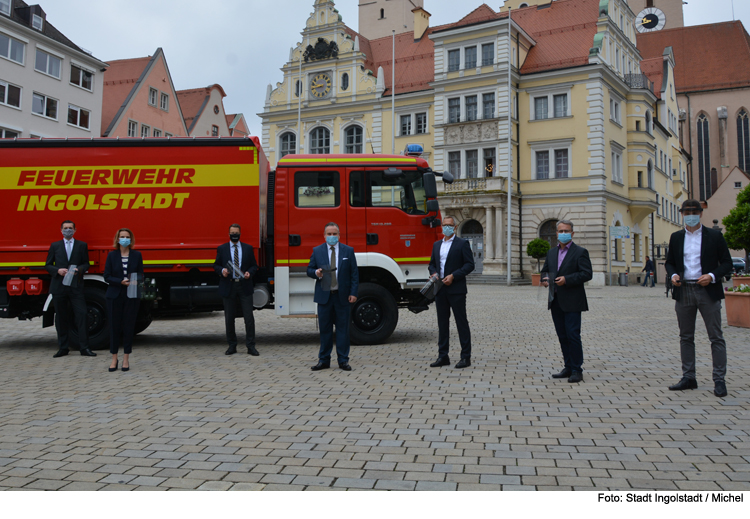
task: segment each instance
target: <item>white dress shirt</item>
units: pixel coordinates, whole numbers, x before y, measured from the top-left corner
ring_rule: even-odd
[[[443,240],[440,247],[440,275],[441,279],[445,277],[445,272],[444,272],[447,256],[455,238],[455,234],[448,240]]]
[[[331,246],[326,242],[327,251],[328,253],[328,257],[330,268],[334,269],[333,274],[337,281],[338,277],[338,272],[337,265],[331,264]],[[335,246],[333,246],[334,250],[335,248],[337,264],[340,260],[339,245],[338,241]]]
[[[682,279],[687,280],[696,280],[703,276],[701,262],[702,232],[702,224],[696,231],[692,232],[686,228],[683,252],[684,271]],[[713,274],[709,273],[712,279],[712,283],[716,281]]]
[[[241,243],[239,240],[236,244],[230,241],[230,252],[231,262],[234,263],[234,256],[235,246],[237,247],[239,260],[239,264],[241,267],[243,257]],[[233,278],[237,279],[238,277],[232,269],[230,272]]]
[[[69,261],[72,253],[72,252],[75,239],[71,238],[70,240],[64,239],[65,248],[66,250],[67,258]]]

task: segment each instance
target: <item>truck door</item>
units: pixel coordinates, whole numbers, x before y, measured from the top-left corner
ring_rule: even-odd
[[[356,252],[365,252],[367,249],[367,234],[368,230],[367,219],[367,190],[365,169],[361,168],[349,168],[347,171],[349,188],[348,193],[349,193],[348,200],[349,206],[347,217],[346,235],[342,236],[342,240],[348,245],[354,248]]]
[[[346,235],[347,192],[341,188],[345,187],[344,171],[335,168],[317,169],[297,169],[293,174],[293,188],[290,193],[289,208],[289,253],[290,267],[306,266],[314,247],[324,242],[324,228],[327,223],[334,222],[339,225],[342,236]]]
[[[367,169],[366,174],[367,196],[367,230],[368,240],[367,251],[385,254],[393,258],[399,263],[424,263],[429,261],[436,233],[421,223],[427,215],[426,200],[421,172],[414,170],[402,169],[400,174],[389,173],[381,169]]]

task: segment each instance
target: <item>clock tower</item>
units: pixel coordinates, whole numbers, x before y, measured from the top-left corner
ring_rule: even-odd
[[[365,37],[370,40],[391,36],[394,29],[396,34],[414,31],[414,18],[413,9],[424,8],[424,0],[359,0],[359,23],[358,32]]]
[[[636,16],[636,29],[640,32],[651,32],[664,29],[668,29],[684,27],[683,8],[683,0],[627,0],[629,6]]]

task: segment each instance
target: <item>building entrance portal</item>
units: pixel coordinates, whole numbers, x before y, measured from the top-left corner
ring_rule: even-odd
[[[461,238],[468,240],[470,244],[475,264],[475,268],[474,273],[479,274],[483,273],[483,260],[485,255],[484,244],[484,231],[482,226],[477,220],[469,220],[462,225],[460,234]]]

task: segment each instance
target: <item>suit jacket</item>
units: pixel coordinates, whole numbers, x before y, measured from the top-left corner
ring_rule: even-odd
[[[469,291],[467,289],[466,276],[476,269],[470,245],[468,241],[456,236],[453,240],[447,256],[444,271],[444,277],[450,274],[453,274],[453,283],[449,286],[443,286],[440,290],[450,294],[465,294]],[[434,243],[430,262],[428,267],[431,276],[434,274],[440,274],[440,250],[443,240],[439,240]]]
[[[105,281],[109,284],[105,296],[108,299],[115,299],[123,292],[127,291],[127,287],[121,283],[125,276],[123,269],[121,253],[118,246],[118,249],[109,253],[106,259],[104,274]],[[133,272],[138,274],[139,283],[143,281],[144,274],[142,254],[136,250],[129,250],[128,271],[128,279]]]
[[[708,285],[705,290],[713,300],[725,299],[721,280],[733,270],[733,264],[727,244],[721,232],[702,226],[701,249],[701,267],[703,274],[713,273],[716,282]],[[684,258],[685,228],[671,234],[665,267],[669,278],[676,274],[684,279]],[[680,287],[673,287],[672,297],[675,301],[680,299]]]
[[[220,277],[219,284],[219,291],[221,296],[225,298],[229,298],[231,291],[231,285],[233,282],[233,273],[230,268],[229,276],[225,278],[222,274],[222,270],[227,267],[228,262],[233,262],[233,244],[229,242],[220,245],[217,249],[217,256],[214,265],[214,269]],[[242,257],[240,268],[241,272],[250,272],[250,279],[242,279],[239,284],[243,294],[248,295],[253,295],[253,277],[258,269],[252,246],[244,243],[240,242]]]
[[[557,298],[560,308],[565,312],[577,312],[588,311],[587,297],[585,292],[584,283],[592,279],[593,275],[592,267],[587,249],[572,242],[558,271],[558,261],[559,247],[555,247],[549,250],[542,271],[542,278],[548,277],[549,286],[548,309],[551,309],[553,298]],[[562,286],[554,285],[554,279],[564,275],[566,283]]]
[[[83,290],[83,276],[90,266],[87,244],[84,242],[76,239],[74,242],[70,259],[67,258],[67,253],[65,247],[64,240],[53,242],[50,247],[46,261],[45,267],[51,276],[50,291],[51,295],[60,294],[66,287],[62,286],[63,276],[58,275],[58,270],[62,268],[67,268],[71,265],[76,265],[78,269],[77,275],[74,277],[70,287],[73,290]]]
[[[342,303],[348,303],[348,296],[358,296],[359,276],[355,253],[353,248],[339,242],[337,261],[337,266],[338,295]],[[323,290],[320,277],[319,279],[315,273],[318,268],[330,269],[329,260],[329,246],[325,243],[314,248],[307,269],[307,275],[316,280],[314,298],[314,302],[320,304],[327,304],[331,292]]]

